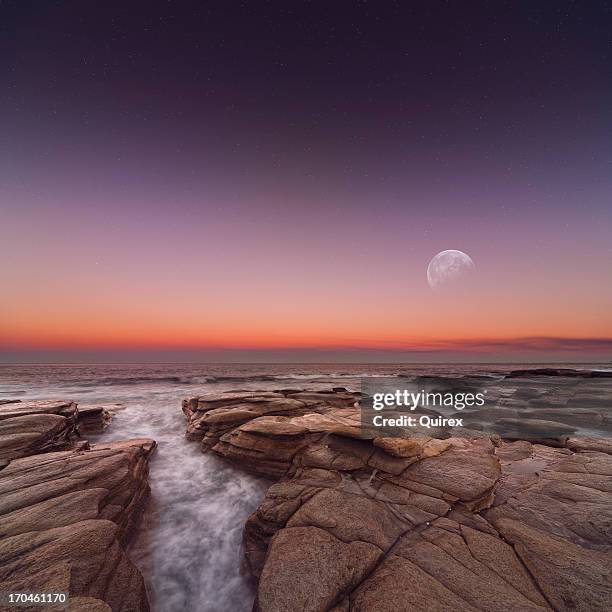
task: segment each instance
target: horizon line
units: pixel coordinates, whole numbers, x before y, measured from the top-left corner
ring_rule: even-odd
[[[410,343],[393,342],[353,344],[340,343],[324,345],[313,345],[303,344],[291,345],[273,344],[265,346],[253,345],[161,344],[72,344],[42,344],[38,345],[0,344],[0,353],[71,352],[123,352],[140,351],[163,352],[178,351],[193,352],[197,351],[232,352],[250,352],[255,353],[277,351],[297,352],[310,351],[325,353],[337,351],[356,352],[436,353],[451,352],[492,352],[517,349],[533,351],[566,351],[602,349],[612,349],[612,337],[528,336],[519,336],[512,338],[468,338],[461,340],[429,340]]]

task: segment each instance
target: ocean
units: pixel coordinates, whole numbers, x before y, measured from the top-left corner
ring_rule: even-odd
[[[378,376],[451,376],[482,375],[501,379],[509,370],[530,367],[523,364],[380,365],[296,364],[265,365],[111,364],[107,365],[0,365],[0,399],[71,399],[80,404],[102,404],[114,406],[115,415],[109,428],[99,437],[105,441],[148,436],[158,442],[158,448],[150,468],[151,501],[149,511],[128,553],[144,574],[154,610],[159,612],[225,610],[237,612],[252,610],[254,586],[241,569],[241,538],[244,522],[261,501],[270,483],[232,467],[211,453],[203,455],[197,442],[188,442],[184,436],[186,423],[180,407],[182,398],[213,392],[283,388],[321,389],[340,386],[359,391],[362,378]],[[612,364],[538,364],[538,367],[563,367],[612,370]]]

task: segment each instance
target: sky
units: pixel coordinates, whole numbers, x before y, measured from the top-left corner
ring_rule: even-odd
[[[407,360],[612,360],[612,6],[607,2],[560,2],[358,2],[262,3],[19,1],[0,3],[0,361],[156,360]],[[467,252],[476,264],[470,285],[448,292],[433,291],[427,284],[426,267],[435,254],[448,248]]]

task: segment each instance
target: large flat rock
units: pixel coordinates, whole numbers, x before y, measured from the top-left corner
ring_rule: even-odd
[[[329,466],[304,467],[297,456],[290,471],[268,491],[266,498],[245,526],[245,553],[253,574],[259,577],[258,610],[323,610],[338,606],[338,610],[430,610],[445,609],[480,610],[609,610],[612,603],[612,480],[612,456],[597,452],[576,452],[525,443],[521,450],[484,444],[482,440],[451,439],[437,456],[420,457],[397,474],[384,468],[372,469],[369,458],[364,468],[342,469],[336,457]],[[329,535],[339,563],[324,571],[335,579],[322,581],[322,567],[310,564],[321,548],[322,532]],[[354,545],[369,545],[371,552],[361,551],[363,567],[353,564],[354,581],[346,580],[344,566]],[[391,461],[406,461],[395,456]]]
[[[29,415],[53,414],[76,420],[77,418],[77,405],[74,401],[58,400],[32,400],[28,401],[12,400],[1,405],[0,410],[0,420]]]

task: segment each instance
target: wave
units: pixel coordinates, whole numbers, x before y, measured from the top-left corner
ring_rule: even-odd
[[[224,375],[220,376],[210,375],[197,375],[193,376],[144,376],[122,377],[109,377],[79,381],[80,386],[115,386],[128,385],[151,384],[174,384],[179,385],[202,384],[209,384],[231,382],[270,382],[292,377],[288,376],[264,375],[252,375],[240,376]]]
[[[85,381],[79,381],[79,384],[83,386],[104,386],[127,385],[133,385],[149,383],[166,383],[179,384],[187,382],[184,377],[176,376],[137,376],[135,377],[110,377],[94,379],[90,379]]]
[[[270,375],[266,374],[258,375],[237,375],[209,376],[204,382],[210,383],[239,382],[271,382],[289,380],[306,380],[310,381],[336,379],[355,379],[375,377],[396,377],[400,374],[361,373],[345,373],[332,372],[328,373],[306,374],[293,373]]]
[[[306,374],[293,373],[275,374],[229,375],[192,375],[184,376],[174,375],[166,376],[162,375],[158,376],[150,375],[146,376],[102,377],[79,381],[79,385],[83,387],[114,386],[148,384],[194,385],[228,383],[257,382],[274,382],[286,380],[307,380],[352,379],[366,378],[383,376],[388,377],[396,377],[400,374],[361,373],[332,372],[328,373]]]
[[[289,379],[306,380],[327,379],[331,378],[336,379],[349,379],[377,377],[397,377],[400,375],[396,373],[383,373],[361,372],[349,373],[329,372],[331,373],[307,374],[294,374],[280,375],[276,376],[276,379]]]

